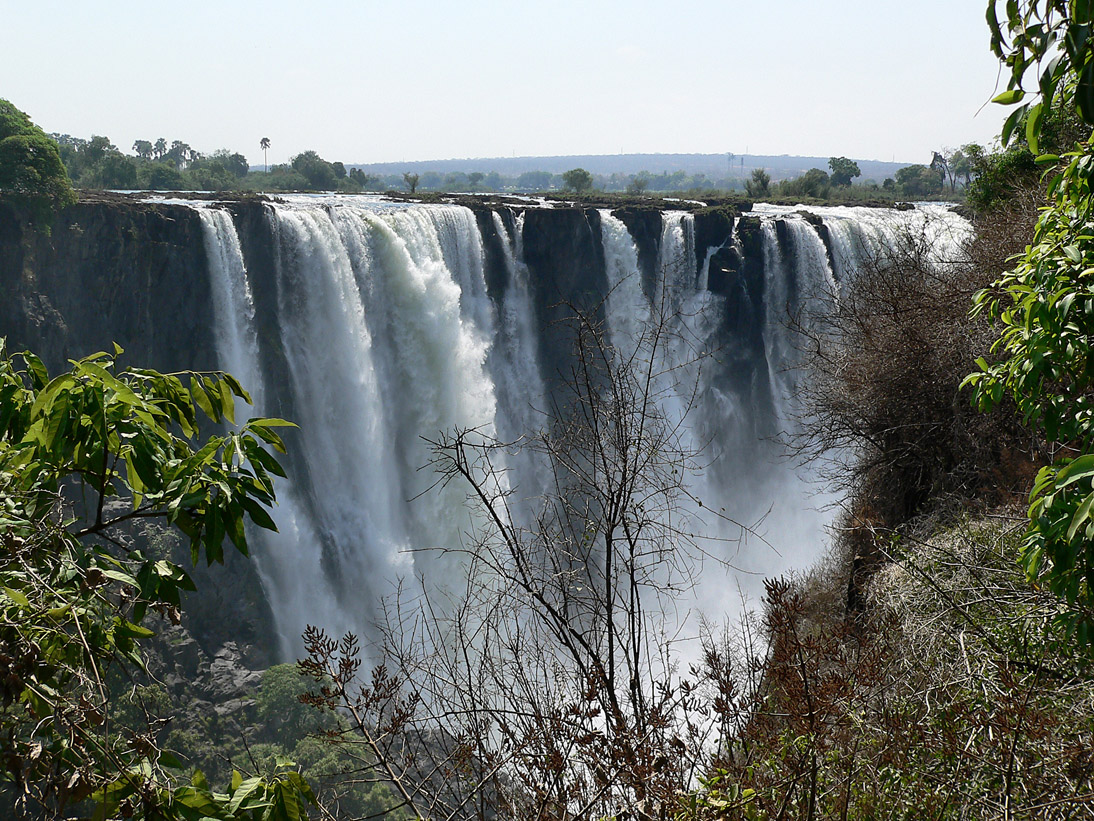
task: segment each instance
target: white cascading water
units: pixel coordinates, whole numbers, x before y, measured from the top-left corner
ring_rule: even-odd
[[[280,479],[277,486],[278,505],[274,513],[279,532],[257,534],[251,529],[251,537],[258,537],[266,549],[256,551],[258,568],[267,596],[277,614],[308,614],[306,622],[325,625],[338,636],[356,625],[340,607],[334,590],[324,572],[320,543],[297,497],[297,491],[291,479]],[[203,207],[199,209],[210,268],[217,346],[222,368],[236,376],[248,391],[253,401],[252,414],[266,416],[266,386],[261,367],[253,297],[235,225],[227,211]],[[290,659],[299,647],[299,636],[306,624],[295,618],[277,618],[278,644],[283,657]],[[242,418],[243,406],[237,409]]]
[[[497,302],[487,294],[483,240],[472,211],[448,205],[400,205],[353,198],[290,197],[267,208],[276,247],[276,340],[258,334],[250,282],[229,212],[200,204],[215,301],[218,349],[224,368],[236,374],[251,391],[259,414],[287,407],[300,427],[293,452],[293,482],[280,482],[275,517],[281,533],[266,537],[256,555],[287,659],[299,654],[301,631],[315,623],[338,635],[349,628],[367,637],[380,602],[400,579],[437,584],[458,580],[463,535],[474,527],[459,483],[435,488],[428,441],[440,432],[473,428],[506,441],[537,433],[549,423],[529,273],[522,260],[523,214],[515,215],[512,233],[497,212],[492,217],[502,247],[507,285]],[[795,349],[786,317],[816,292],[836,293],[864,256],[893,242],[901,225],[921,226],[952,252],[968,228],[950,213],[811,208],[829,229],[832,261],[816,230],[788,207],[760,206],[765,294],[749,296],[762,304],[763,362],[755,368],[769,384],[744,396],[727,373],[725,298],[706,290],[707,263],[697,267],[693,217],[681,212],[664,213],[657,275],[651,295],[644,292],[636,247],[624,224],[605,209],[600,220],[608,287],[606,314],[609,339],[620,355],[651,363],[660,375],[655,388],[663,417],[681,427],[682,445],[702,452],[683,513],[703,547],[737,569],[705,572],[695,598],[679,605],[680,615],[697,606],[717,616],[738,611],[737,589],[756,600],[764,577],[809,565],[822,545],[826,499],[784,458],[777,441],[765,434],[792,426]],[[551,466],[521,453],[505,456],[516,498],[537,498],[550,485]],[[287,363],[286,384],[270,384],[261,365],[276,348]],[[644,331],[660,317],[666,333],[654,351]],[[786,220],[785,242],[778,243],[775,219]]]

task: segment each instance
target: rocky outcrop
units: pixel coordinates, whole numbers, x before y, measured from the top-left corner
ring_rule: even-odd
[[[647,297],[652,299],[655,294],[662,239],[662,209],[652,206],[627,206],[613,211],[612,215],[624,223],[635,243],[643,290]]]

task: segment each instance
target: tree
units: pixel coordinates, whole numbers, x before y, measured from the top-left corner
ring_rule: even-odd
[[[28,116],[6,100],[0,99],[0,194],[27,208],[35,222],[46,222],[53,211],[75,203],[76,198],[60,155],[58,145],[37,126],[33,124]]]
[[[165,138],[161,137],[156,140],[153,147],[153,159],[159,160],[165,157],[167,153],[167,144]]]
[[[292,158],[291,164],[293,169],[297,171],[307,179],[310,187],[319,190],[332,190],[336,187],[338,178],[334,166],[322,158],[314,151],[306,151]]]
[[[284,769],[272,780],[234,778],[228,794],[212,793],[199,772],[185,783],[169,772],[179,765],[160,751],[151,733],[112,727],[107,677],[114,671],[133,673],[145,667],[140,643],[154,634],[146,618],[151,612],[176,620],[182,591],[195,589],[184,567],[146,553],[121,535],[135,522],[159,521],[177,527],[189,538],[192,561],[222,562],[225,538],[244,555],[249,550],[244,521],[275,530],[266,508],[274,503],[272,475],[284,475],[276,459],[264,447],[285,450],[276,430],[282,420],[254,419],[222,435],[202,438],[199,420],[233,423],[235,399],[250,400],[236,380],[224,372],[168,374],[117,365],[121,348],[73,362],[71,370],[51,378],[40,359],[27,352],[11,356],[0,340],[0,584],[0,656],[5,674],[0,685],[0,785],[19,817],[64,817],[81,800],[95,803],[97,818],[251,818],[256,809],[267,807],[280,819],[297,818],[299,801],[313,798],[297,773]]]
[[[564,190],[571,191],[576,194],[582,194],[592,189],[593,183],[593,178],[591,173],[582,168],[576,168],[565,172],[562,175]]]
[[[896,171],[896,182],[900,189],[903,196],[913,198],[936,196],[942,191],[942,181],[938,173],[926,166],[917,164],[904,167]]]
[[[544,191],[550,188],[552,180],[552,173],[544,171],[529,171],[521,174],[517,180],[517,186],[520,190],[533,192],[538,191]]]
[[[260,141],[260,147],[263,152],[264,158],[264,171],[268,173],[267,151],[271,144],[269,137],[263,137]]]
[[[799,196],[807,196],[820,199],[827,197],[830,182],[828,174],[822,170],[814,168],[809,170],[795,179],[783,181],[780,185],[780,190],[784,195]]]
[[[180,171],[197,156],[188,144],[179,140],[172,141],[170,149],[165,153],[164,158],[170,160],[174,165],[176,169]]]
[[[746,191],[749,197],[760,197],[768,195],[770,190],[770,177],[764,169],[758,168],[753,170],[750,180],[746,180]]]
[[[240,179],[245,178],[249,171],[249,164],[245,156],[239,153],[230,152],[226,149],[219,149],[212,154],[208,159],[213,162],[218,164],[226,171],[233,176]]]
[[[468,182],[472,190],[476,189],[485,177],[485,174],[481,172],[472,172],[467,175]]]
[[[93,169],[94,176],[98,185],[104,189],[131,190],[137,188],[137,170],[133,159],[117,151],[113,151],[102,157]]]
[[[646,192],[650,183],[650,178],[649,174],[645,172],[641,172],[630,179],[626,186],[626,193],[633,195],[640,195]]]
[[[412,195],[415,193],[419,182],[419,175],[415,173],[404,172],[403,177],[404,182]]]
[[[1094,651],[1094,382],[1094,295],[1088,286],[1089,271],[1094,264],[1094,241],[1089,230],[1089,215],[1094,209],[1094,146],[1086,139],[1062,155],[1038,156],[1038,164],[1058,169],[1049,186],[1049,202],[1038,221],[1033,240],[1012,270],[975,297],[975,309],[999,323],[1000,333],[989,358],[978,359],[979,370],[968,377],[977,405],[984,411],[1011,397],[1028,423],[1054,446],[1056,459],[1038,472],[1030,498],[1029,522],[1019,558],[1029,578],[1040,582],[1059,596],[1065,606],[1057,622],[1083,647]],[[1094,41],[1089,36],[1090,10],[1088,4],[1051,0],[999,3],[989,0],[987,14],[994,52],[1010,69],[1008,88],[993,101],[1016,107],[1004,124],[1001,137],[1005,146],[1022,129],[1029,149],[1039,151],[1045,121],[1055,105],[1072,109],[1086,126],[1094,125]],[[1034,68],[1035,90],[1025,90],[1029,71]]]
[[[153,155],[154,150],[153,145],[150,141],[137,139],[132,146],[133,150],[139,158],[146,160],[151,160]]]
[[[152,190],[178,190],[182,187],[183,181],[182,175],[172,164],[164,162],[154,162],[142,169],[137,177],[143,181],[142,187]]]
[[[829,166],[831,170],[831,184],[840,187],[850,186],[852,179],[860,176],[861,172],[856,162],[845,157],[832,157],[829,161]]]

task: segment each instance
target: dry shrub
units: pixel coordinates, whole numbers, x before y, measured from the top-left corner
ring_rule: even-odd
[[[768,649],[753,667],[761,682],[750,704],[738,701],[722,750],[704,785],[680,816],[688,819],[861,818],[1094,818],[1094,688],[1083,658],[1050,640],[1055,600],[1027,583],[1012,560],[1022,517],[998,517],[962,523],[929,542],[893,541],[885,548],[891,561],[869,587],[868,627],[812,617],[806,588],[798,582],[777,579],[768,584],[763,626]]]

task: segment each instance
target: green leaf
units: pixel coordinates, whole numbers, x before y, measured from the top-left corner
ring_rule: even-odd
[[[995,96],[991,101],[992,102],[1004,105],[1010,105],[1021,101],[1024,97],[1024,91],[1020,89],[1010,89]]]
[[[1038,103],[1029,108],[1026,123],[1026,135],[1027,141],[1030,151],[1037,155],[1038,151],[1038,143],[1044,111],[1044,107],[1042,103]]]
[[[1056,487],[1065,487],[1094,475],[1094,454],[1086,454],[1077,458],[1061,469],[1056,476],[1055,481]]]
[[[6,595],[13,601],[20,606],[29,608],[30,604],[29,600],[26,595],[16,590],[4,586],[3,590]]]
[[[260,787],[264,786],[264,780],[260,777],[252,777],[239,783],[238,787],[235,787],[229,807],[229,812],[233,814],[237,812],[244,801],[256,791]],[[235,776],[233,774],[233,784],[235,780]]]

